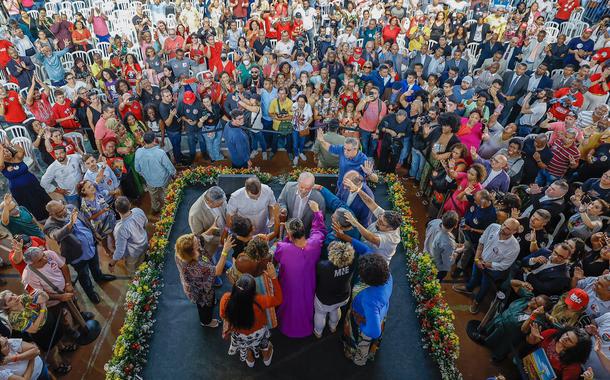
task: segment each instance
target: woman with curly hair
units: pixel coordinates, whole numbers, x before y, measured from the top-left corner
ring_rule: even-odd
[[[389,307],[389,301],[392,291],[393,281],[386,259],[379,254],[369,254],[359,258],[358,263],[361,282],[352,288],[352,303],[345,320],[343,343],[345,356],[350,359],[358,366],[365,366],[369,360],[374,360],[374,356],[379,347],[386,317]]]

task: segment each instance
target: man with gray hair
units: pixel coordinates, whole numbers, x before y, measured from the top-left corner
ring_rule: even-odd
[[[318,130],[317,135],[317,140],[322,148],[327,151],[338,156],[339,160],[338,187],[340,187],[343,181],[343,178],[348,171],[354,170],[358,172],[364,177],[369,180],[376,182],[378,178],[376,174],[373,172],[372,164],[367,161],[367,156],[359,150],[360,146],[359,140],[350,137],[346,139],[344,145],[332,145],[326,141],[321,130]]]
[[[114,267],[118,261],[124,259],[126,268],[129,274],[133,275],[136,271],[138,267],[144,260],[146,251],[148,250],[148,235],[146,229],[148,220],[143,210],[139,208],[132,208],[129,199],[124,196],[119,196],[115,202],[115,210],[120,214],[120,219],[116,224],[113,233],[115,240],[115,249],[112,259],[109,264],[109,271],[113,273]]]
[[[325,168],[339,168],[339,156],[328,151],[322,148],[321,144],[317,139],[312,149],[316,157],[318,167]],[[328,131],[322,135],[325,141],[332,145],[343,145],[347,138],[337,132],[339,127],[338,122],[331,122],[328,123]]]
[[[313,219],[313,213],[307,205],[309,200],[313,200],[319,205],[319,209],[324,213],[326,208],[324,199],[318,190],[314,190],[315,178],[313,174],[309,172],[302,172],[296,182],[293,181],[286,183],[278,199],[280,206],[280,214],[287,216],[288,219],[293,218],[298,218],[303,221],[306,231],[310,229]]]
[[[204,248],[211,253],[215,252],[219,245],[221,232],[225,228],[226,222],[226,212],[227,206],[226,195],[223,189],[217,186],[213,186],[207,190],[194,202],[189,211],[188,221],[191,231],[195,235],[203,235],[205,242]]]

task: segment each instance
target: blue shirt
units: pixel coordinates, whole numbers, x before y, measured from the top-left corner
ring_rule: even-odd
[[[277,93],[277,89],[273,88],[271,92],[269,92],[265,89],[262,89],[261,94],[261,101],[262,119],[269,121],[273,120],[269,114],[269,108],[272,100],[273,100],[278,97]]]
[[[361,167],[366,161],[367,157],[363,152],[358,152],[354,158],[348,159],[344,154],[343,145],[330,145],[329,152],[338,156],[339,156],[338,186],[342,186],[343,177],[348,171],[353,170],[358,171],[366,179],[366,175]]]
[[[224,137],[226,145],[229,151],[232,163],[235,166],[245,166],[249,160],[250,152],[250,144],[248,136],[244,130],[237,127],[233,127],[230,122],[224,130]]]
[[[353,299],[352,308],[354,313],[364,317],[364,323],[359,325],[361,332],[365,335],[373,339],[380,338],[382,331],[381,326],[387,314],[389,307],[389,300],[392,292],[393,280],[391,274],[387,282],[380,286],[370,286],[359,292]],[[357,285],[353,290],[357,293]]]
[[[79,218],[73,226],[73,232],[80,242],[81,242],[82,254],[78,259],[74,260],[71,264],[74,264],[79,262],[88,260],[94,257],[96,253],[96,242],[92,232]]]
[[[580,37],[576,37],[571,40],[568,44],[569,50],[577,50],[581,49],[587,52],[592,52],[594,48],[594,44],[595,44],[593,40],[589,39],[587,41],[583,41]],[[579,65],[578,61],[574,58],[574,54],[568,53],[564,60],[564,65],[572,64],[577,66]]]
[[[35,57],[38,61],[42,62],[44,68],[47,72],[48,76],[51,81],[56,82],[63,81],[65,76],[65,72],[60,58],[70,51],[68,47],[60,51],[53,52],[49,58],[41,53],[37,53]]]
[[[135,170],[144,177],[149,187],[165,187],[168,183],[170,179],[176,172],[176,170],[164,151],[157,146],[149,148],[145,147],[138,148],[135,154]]]

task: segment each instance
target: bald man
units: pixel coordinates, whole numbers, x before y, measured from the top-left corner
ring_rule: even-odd
[[[497,154],[489,160],[486,160],[479,157],[474,146],[471,149],[471,155],[474,161],[484,165],[488,174],[486,179],[482,184],[485,189],[491,192],[501,192],[505,193],[509,191],[510,185],[510,177],[507,172],[508,166],[508,160],[506,156],[502,154]]]
[[[458,292],[471,295],[476,287],[480,286],[479,291],[474,297],[473,301],[470,307],[470,311],[473,315],[478,313],[480,304],[486,295],[488,291],[492,281],[504,279],[508,276],[510,268],[518,257],[520,251],[520,247],[517,240],[514,236],[519,230],[520,224],[518,220],[513,218],[509,218],[501,225],[495,223],[486,228],[479,241],[475,256],[475,261],[469,282],[465,285],[454,285],[453,289]]]

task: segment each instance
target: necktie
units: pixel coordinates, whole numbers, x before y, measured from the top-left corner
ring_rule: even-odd
[[[515,74],[513,79],[508,89],[508,94],[511,95],[512,95],[512,91],[516,83],[520,77]]]
[[[512,48],[510,46],[506,51],[503,58],[505,60],[507,60],[510,55],[511,51]]]

